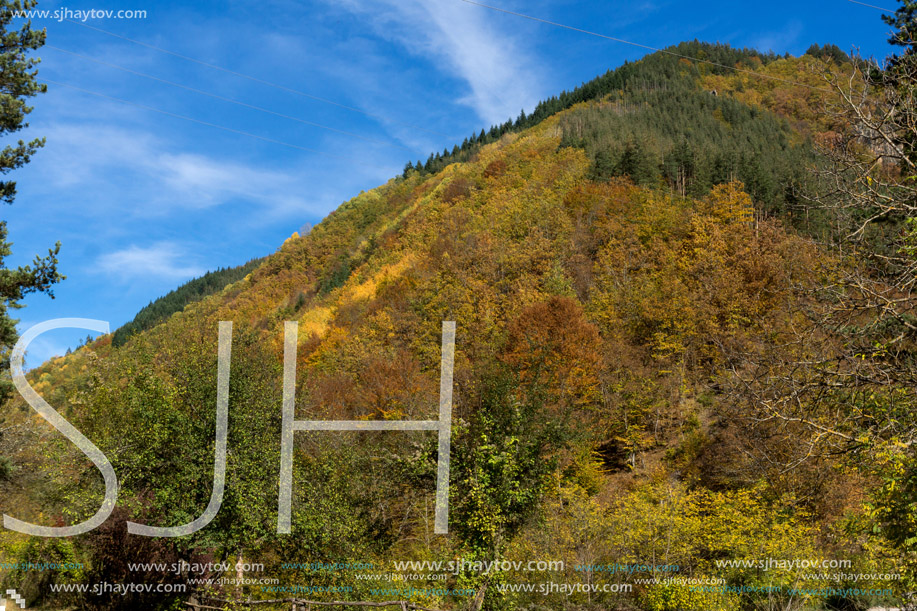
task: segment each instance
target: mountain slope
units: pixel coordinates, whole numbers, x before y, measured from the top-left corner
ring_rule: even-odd
[[[143,331],[161,322],[174,313],[181,310],[187,305],[210,295],[243,278],[260,264],[261,259],[254,259],[244,264],[228,268],[221,268],[189,281],[141,309],[132,320],[114,331],[112,341],[115,346],[123,345],[132,335]]]
[[[592,596],[501,590],[503,585],[546,580],[614,585],[623,579],[608,572],[576,570],[576,565],[677,565],[681,577],[786,588],[766,596],[787,608],[819,608],[825,600],[789,594],[799,572],[721,563],[748,558],[854,558],[859,571],[889,569],[884,551],[847,532],[849,515],[862,515],[862,495],[853,491],[868,478],[837,463],[809,464],[788,473],[745,451],[770,430],[744,428],[733,418],[733,399],[723,391],[743,352],[776,350],[806,327],[807,287],[837,263],[777,217],[788,200],[785,184],[804,157],[811,132],[740,95],[720,71],[684,65],[671,56],[655,55],[621,69],[552,114],[464,151],[437,172],[413,170],[341,205],[306,236],[293,236],[246,277],[192,304],[118,347],[107,337],[32,372],[33,386],[111,457],[122,487],[120,508],[105,526],[84,537],[63,541],[31,541],[5,534],[1,560],[76,557],[88,566],[83,573],[37,577],[20,571],[7,577],[36,603],[53,602],[45,580],[127,582],[126,557],[211,557],[262,562],[282,586],[344,587],[348,599],[391,599],[403,594],[380,594],[394,560],[563,559],[563,570],[486,576],[467,567],[441,580],[424,575],[411,585],[483,591],[486,609],[561,607],[570,601],[589,609],[752,609],[762,600],[750,591],[699,592],[678,582],[635,583],[631,592],[610,589]],[[426,420],[438,417],[440,329],[444,319],[457,322],[449,536],[434,536],[431,516],[437,452],[436,437],[424,432],[296,433],[292,535],[276,534],[284,321],[299,322],[296,397],[297,419]],[[4,426],[15,426],[0,447],[19,469],[0,489],[19,519],[66,524],[96,511],[102,481],[68,442],[51,434],[18,398],[4,408]],[[175,541],[124,536],[124,519],[159,525],[186,524],[201,513],[211,497],[216,408],[217,322],[233,321],[227,484],[222,507],[210,527]],[[800,68],[808,60],[760,59],[716,45],[678,47],[759,70]],[[281,563],[372,561],[380,574],[281,568]],[[166,596],[144,600],[113,596],[93,599],[94,608],[165,607],[175,600]],[[467,600],[431,590],[409,596],[427,605],[458,610]],[[817,576],[805,586],[831,586],[831,579]],[[718,157],[737,164],[717,175]],[[253,586],[254,598],[278,597]],[[717,97],[704,79],[717,79]]]

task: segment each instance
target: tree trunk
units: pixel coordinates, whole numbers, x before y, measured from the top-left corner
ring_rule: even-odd
[[[489,584],[490,577],[488,576],[483,583],[476,594],[469,608],[469,611],[479,611],[482,607],[484,599],[485,593]]]
[[[236,595],[237,599],[241,599],[242,596],[243,586],[242,586],[244,574],[242,569],[243,561],[242,552],[240,551],[238,555],[236,569]]]

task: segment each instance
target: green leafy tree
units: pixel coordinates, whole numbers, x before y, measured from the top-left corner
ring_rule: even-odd
[[[25,118],[33,109],[25,103],[27,99],[45,91],[47,86],[36,81],[38,58],[28,57],[28,53],[41,47],[45,43],[46,31],[33,30],[29,21],[17,29],[12,29],[11,24],[17,11],[27,10],[35,6],[36,2],[28,0],[0,1],[0,36],[3,42],[0,51],[0,137],[14,133],[28,126]],[[44,257],[37,256],[32,264],[11,269],[4,266],[4,261],[12,253],[6,221],[0,221],[0,349],[3,353],[0,371],[9,369],[9,352],[19,337],[10,310],[22,308],[21,300],[27,293],[44,292],[53,298],[52,286],[64,278],[57,271],[59,243]],[[0,153],[0,174],[5,175],[29,162],[30,158],[44,143],[44,139],[34,139],[28,142],[20,140],[15,144],[7,145]],[[0,202],[11,205],[16,195],[16,182],[3,179],[0,183]],[[5,379],[0,385],[0,399],[5,399],[11,394],[12,384]]]
[[[459,432],[454,449],[454,494],[451,503],[453,529],[462,543],[469,562],[492,561],[501,559],[507,544],[521,527],[536,514],[548,476],[554,467],[553,461],[543,458],[547,448],[556,447],[555,431],[538,425],[545,420],[537,416],[542,412],[540,398],[519,399],[514,391],[518,383],[504,371],[485,381],[485,388],[468,428]],[[478,591],[470,608],[474,610],[501,608],[503,602],[499,593],[485,598],[490,586],[502,578],[500,574],[473,574],[460,576],[464,587],[473,587]]]

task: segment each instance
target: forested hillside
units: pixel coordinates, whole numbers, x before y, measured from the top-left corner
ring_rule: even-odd
[[[844,228],[826,211],[809,211],[806,190],[820,185],[818,147],[845,126],[819,110],[831,96],[823,75],[849,76],[855,67],[845,55],[815,46],[805,57],[779,57],[693,41],[624,66],[542,104],[530,115],[495,127],[344,203],[305,236],[294,235],[267,258],[191,282],[143,310],[129,326],[30,372],[33,388],[109,456],[121,485],[117,509],[103,526],[83,536],[55,539],[4,533],[0,562],[80,562],[83,568],[55,572],[13,571],[7,577],[35,608],[180,609],[191,593],[52,593],[51,584],[140,581],[130,562],[238,562],[265,565],[244,577],[277,578],[276,585],[192,584],[197,596],[342,600],[407,600],[434,609],[767,610],[859,609],[900,602],[914,589],[913,479],[908,436],[912,388],[830,364],[876,354],[843,334],[864,319],[822,324],[851,290],[840,283],[859,263],[835,243]],[[5,406],[0,421],[0,495],[5,513],[40,525],[72,524],[96,513],[104,490],[98,471],[17,396]],[[449,534],[433,533],[438,437],[429,431],[295,432],[292,534],[277,533],[285,321],[298,321],[294,415],[299,420],[436,420],[439,414],[441,322],[456,322]],[[212,495],[217,411],[218,322],[232,321],[226,485],[221,508],[207,528],[176,539],[127,535],[125,521],[164,526],[187,524],[203,513]],[[200,573],[144,572],[145,582],[187,584],[189,578],[237,577],[235,568]],[[482,571],[474,563],[537,561],[530,570]],[[457,570],[399,567],[402,561],[457,562]],[[581,584],[577,592],[539,589],[544,583]],[[315,568],[314,563],[364,564],[360,570]],[[910,359],[910,334],[894,358]]]
[[[153,301],[138,312],[134,319],[114,331],[112,341],[115,346],[123,345],[132,335],[146,330],[168,318],[172,314],[182,310],[189,304],[200,300],[221,290],[227,286],[243,278],[260,264],[263,259],[254,259],[242,265],[226,268],[221,268],[189,281],[165,295]]]

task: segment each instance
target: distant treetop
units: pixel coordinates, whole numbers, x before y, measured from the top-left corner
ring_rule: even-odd
[[[850,56],[836,45],[832,44],[827,44],[821,47],[816,43],[808,48],[805,54],[826,61],[831,60],[838,64],[849,63],[851,60]]]

